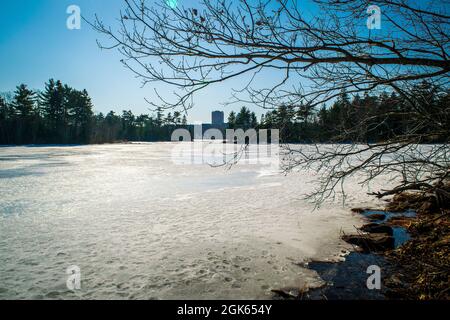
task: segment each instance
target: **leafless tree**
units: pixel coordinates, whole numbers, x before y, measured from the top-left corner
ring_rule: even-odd
[[[396,92],[410,107],[408,113],[401,116],[413,119],[415,124],[409,131],[380,142],[373,143],[335,144],[331,146],[285,146],[285,171],[304,166],[316,169],[322,178],[320,188],[312,195],[318,201],[333,195],[346,178],[357,173],[364,173],[360,182],[364,184],[381,175],[388,174],[393,180],[393,188],[376,194],[380,197],[408,189],[434,188],[449,178],[449,106],[430,107],[414,88],[423,80],[448,94],[450,64],[448,55],[449,41],[450,6],[448,1],[394,0],[312,0],[310,4],[294,0],[201,0],[195,8],[172,7],[163,2],[157,4],[142,0],[124,0],[124,10],[120,16],[118,28],[107,27],[98,16],[92,26],[109,38],[101,47],[111,49],[116,48],[124,55],[123,63],[147,84],[160,81],[176,88],[175,100],[170,101],[159,95],[159,107],[188,109],[193,106],[193,97],[198,91],[237,78],[246,79],[245,85],[232,91],[232,101],[244,101],[266,109],[275,108],[283,104],[307,106],[313,108],[335,100],[343,90],[351,94],[389,90]],[[377,5],[381,13],[381,30],[367,28],[368,6]],[[357,128],[347,128],[337,142],[345,141],[371,119],[362,118]],[[422,146],[437,136],[441,144]],[[376,116],[381,121],[388,114]],[[424,132],[423,127],[434,128]]]

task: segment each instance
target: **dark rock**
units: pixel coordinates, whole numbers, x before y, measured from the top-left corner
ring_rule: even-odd
[[[360,228],[360,230],[365,232],[372,233],[383,233],[387,234],[391,236],[393,235],[393,231],[392,227],[386,225],[382,225],[374,223],[369,223],[371,224],[367,224]]]
[[[378,213],[374,214],[371,214],[367,216],[370,220],[384,220],[386,217],[386,215],[382,213]]]
[[[359,246],[364,252],[379,251],[383,251],[394,248],[395,240],[391,235],[384,233],[370,233],[372,234],[349,235],[345,235],[341,238],[345,241],[351,244]]]

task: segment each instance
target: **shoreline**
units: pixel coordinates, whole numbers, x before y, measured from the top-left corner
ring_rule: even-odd
[[[299,265],[315,271],[325,283],[322,287],[303,290],[295,288],[284,288],[272,291],[275,299],[312,300],[450,300],[450,218],[450,210],[439,207],[433,197],[422,193],[403,192],[389,200],[384,209],[356,208],[351,210],[365,217],[366,223],[358,229],[356,234],[343,234],[340,238],[354,246],[354,250],[345,257],[345,261],[336,262],[310,261]],[[368,290],[366,281],[370,275],[366,269],[373,264],[381,268],[381,289]],[[448,208],[448,203],[444,203],[444,207]]]

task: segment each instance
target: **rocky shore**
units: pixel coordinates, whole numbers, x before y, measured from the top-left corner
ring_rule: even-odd
[[[309,300],[326,299],[374,299],[378,300],[391,299],[422,300],[450,300],[450,204],[447,197],[438,197],[428,192],[404,192],[396,195],[388,201],[384,209],[356,208],[352,212],[364,215],[367,222],[353,234],[342,234],[342,239],[354,246],[354,251],[347,256],[344,262],[331,263],[312,261],[301,265],[316,271],[327,284],[323,287],[306,291],[293,288],[273,289],[275,299],[305,299]],[[380,290],[369,290],[366,283],[369,276],[366,271],[369,265],[380,266],[382,286]],[[450,192],[450,187],[443,189],[444,193]]]

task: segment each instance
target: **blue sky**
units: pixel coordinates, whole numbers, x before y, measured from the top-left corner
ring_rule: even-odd
[[[74,4],[80,6],[83,17],[92,18],[95,12],[107,21],[113,22],[119,15],[119,11],[123,6],[122,0],[2,0],[0,15],[0,92],[13,91],[18,84],[24,83],[33,89],[42,89],[49,78],[59,79],[77,89],[87,89],[93,100],[96,112],[105,112],[112,110],[119,112],[124,109],[131,109],[135,114],[151,112],[144,98],[155,98],[153,85],[142,88],[139,80],[120,63],[121,56],[115,51],[99,49],[95,40],[102,37],[83,22],[80,30],[67,30],[66,21],[69,16],[66,12],[68,6]],[[231,96],[231,88],[237,86],[239,82],[216,85],[197,96],[195,108],[189,112],[188,121],[209,121],[211,110],[221,109],[227,113],[233,109],[238,109],[239,105],[224,107],[219,102],[224,102]],[[179,0],[179,5],[190,6],[198,0]],[[165,95],[170,97],[171,91],[166,90]],[[254,109],[260,115],[262,110]],[[247,79],[241,79],[242,83]]]
[[[68,5],[75,4],[81,7],[82,14],[92,18],[94,13],[98,13],[107,18],[117,17],[122,4],[121,0],[3,0],[0,12],[0,71],[0,91],[8,91],[14,89],[16,85],[23,82],[35,89],[40,89],[49,78],[59,79],[78,89],[86,88],[92,97],[97,111],[105,112],[111,109],[119,111],[125,108],[132,109],[134,113],[148,112],[144,97],[149,95],[150,89],[140,89],[140,82],[127,70],[120,63],[120,55],[113,51],[101,51],[96,44],[96,39],[100,36],[82,21],[81,30],[67,30],[66,21],[69,16],[66,12]]]

